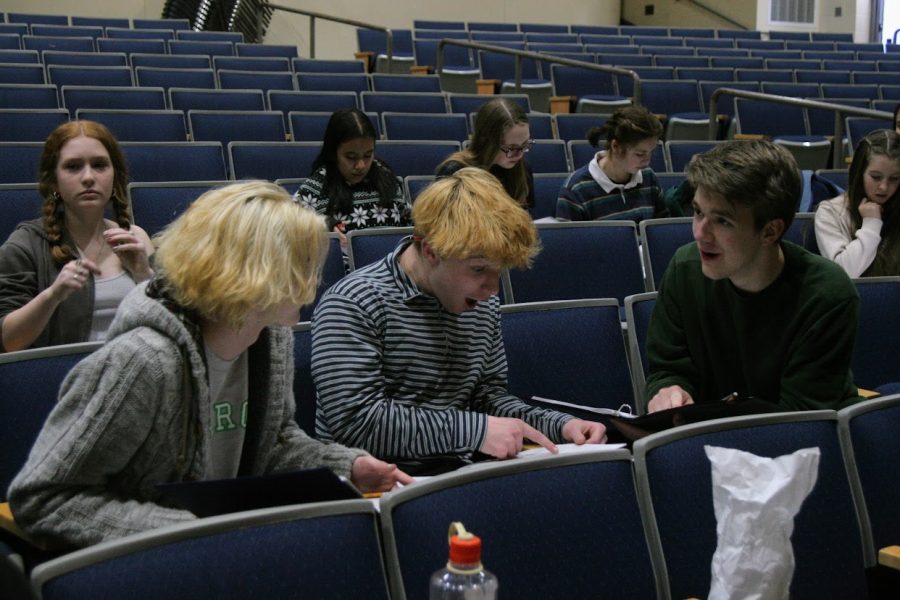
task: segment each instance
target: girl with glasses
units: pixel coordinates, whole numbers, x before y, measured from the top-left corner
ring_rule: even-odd
[[[617,111],[600,127],[594,127],[588,133],[588,139],[595,148],[603,135],[607,139],[606,149],[598,151],[591,162],[575,171],[560,190],[556,213],[557,219],[563,221],[584,221],[610,219],[639,221],[649,218],[669,216],[655,174],[649,166],[652,154],[663,131],[660,121],[645,108],[640,106],[630,106]]]
[[[524,159],[535,143],[531,138],[527,115],[519,104],[504,98],[495,98],[482,105],[476,113],[471,143],[468,148],[453,154],[437,167],[436,173],[438,177],[448,176],[465,167],[476,167],[489,171],[501,182],[507,193],[527,209],[534,207],[534,187],[532,170]]]

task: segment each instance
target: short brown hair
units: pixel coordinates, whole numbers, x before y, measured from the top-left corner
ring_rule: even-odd
[[[770,221],[780,218],[784,223],[784,233],[790,226],[801,201],[802,185],[801,174],[795,159],[783,146],[764,140],[722,142],[707,152],[693,156],[687,168],[687,178],[692,188],[710,195],[720,196],[732,205],[746,206],[752,210],[755,226],[758,232]]]

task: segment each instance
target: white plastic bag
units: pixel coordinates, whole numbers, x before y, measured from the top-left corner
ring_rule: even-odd
[[[713,501],[717,524],[718,544],[711,563],[712,580],[708,600],[742,599],[753,600],[787,600],[795,565],[793,549],[790,538],[794,527],[794,518],[816,483],[820,453],[819,448],[808,448],[772,459],[737,450],[706,445],[705,450],[712,466]]]

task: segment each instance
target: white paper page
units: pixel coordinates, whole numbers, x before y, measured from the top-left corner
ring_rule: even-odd
[[[625,447],[625,443],[603,444],[586,444],[578,445],[571,442],[566,444],[557,444],[558,454],[597,453],[602,453],[620,449]],[[517,458],[524,458],[553,455],[550,451],[542,447],[519,451]]]

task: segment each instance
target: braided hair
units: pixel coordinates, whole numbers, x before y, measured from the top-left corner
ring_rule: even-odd
[[[128,167],[119,143],[110,131],[102,124],[86,120],[78,120],[60,124],[47,138],[44,145],[38,169],[38,178],[39,190],[44,200],[42,207],[42,216],[43,226],[51,245],[51,254],[55,263],[60,266],[77,257],[75,250],[63,242],[63,230],[65,226],[65,216],[64,203],[57,190],[56,172],[63,146],[72,139],[83,136],[98,140],[108,152],[114,171],[113,189],[111,198],[113,215],[118,225],[124,229],[129,229],[133,222],[126,196],[126,188],[128,181]]]

